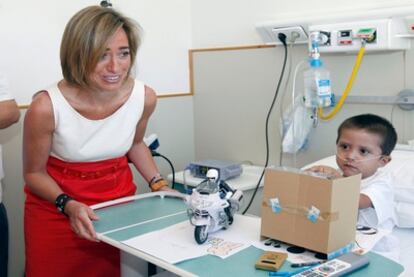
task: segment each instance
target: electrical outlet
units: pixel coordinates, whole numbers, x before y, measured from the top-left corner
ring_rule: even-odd
[[[398,106],[403,110],[409,111],[414,110],[414,104],[409,103],[411,98],[411,101],[414,97],[414,90],[409,89],[405,89],[401,91],[400,91],[398,95],[398,99],[399,101],[404,103],[399,103]]]
[[[289,44],[293,42],[296,44],[297,43],[307,43],[308,41],[308,35],[302,26],[294,26],[290,27],[286,27],[274,28],[272,29],[272,33],[274,34],[276,41],[276,42],[280,42],[278,38],[278,34],[282,33],[286,35],[286,42]]]
[[[409,49],[411,44],[410,40],[398,34],[407,34],[407,25],[403,18],[393,17],[394,18],[374,19],[359,21],[341,22],[328,24],[312,25],[309,26],[309,33],[322,30],[331,33],[331,41],[329,45],[320,44],[319,49],[320,53],[329,52],[343,52],[347,53],[358,52],[361,47],[362,38],[366,40],[365,49],[366,53],[373,51],[392,51]]]
[[[414,34],[414,16],[409,16],[405,18],[405,23],[407,27],[407,30],[409,34]]]

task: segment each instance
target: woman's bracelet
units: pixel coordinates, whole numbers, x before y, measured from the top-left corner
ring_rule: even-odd
[[[161,176],[161,178],[151,184],[150,187],[152,192],[155,192],[159,190],[163,187],[168,185],[167,181],[165,181]]]
[[[161,175],[159,174],[161,173],[158,173],[152,177],[148,183],[148,184],[151,188],[151,185],[160,179],[162,179]]]
[[[57,197],[55,201],[55,206],[57,207],[58,211],[65,215],[65,216],[69,216],[65,213],[65,207],[67,203],[71,200],[74,200],[70,196],[64,193],[63,193],[58,196]]]

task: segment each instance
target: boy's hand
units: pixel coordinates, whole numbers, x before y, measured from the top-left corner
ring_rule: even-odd
[[[314,166],[304,170],[307,171],[318,173],[327,176],[327,178],[332,179],[339,178],[343,177],[341,173],[337,170],[334,168],[327,166],[319,165],[321,166]]]

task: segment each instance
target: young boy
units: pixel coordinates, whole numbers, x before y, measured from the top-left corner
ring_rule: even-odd
[[[393,190],[389,174],[383,171],[382,168],[391,161],[391,153],[394,148],[397,141],[397,135],[393,125],[384,118],[371,114],[362,114],[350,118],[344,121],[338,128],[338,134],[336,142],[336,160],[339,170],[326,166],[314,166],[308,170],[318,172],[336,177],[345,177],[358,174],[362,174],[361,189],[359,203],[358,225],[374,228],[386,229],[391,231],[395,225],[394,202]],[[372,250],[390,258],[395,260],[399,260],[399,244],[397,238],[391,235],[387,235],[376,244]]]

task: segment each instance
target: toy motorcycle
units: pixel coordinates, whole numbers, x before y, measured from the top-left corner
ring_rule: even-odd
[[[218,180],[218,172],[214,169],[210,169],[207,173],[207,179],[202,182],[194,189],[187,201],[188,208],[187,212],[191,224],[195,226],[194,237],[198,244],[202,244],[208,239],[208,234],[222,229],[226,229],[233,223],[234,217],[234,213],[239,210],[241,200],[243,196],[242,191],[230,189],[230,186],[223,181]]]

